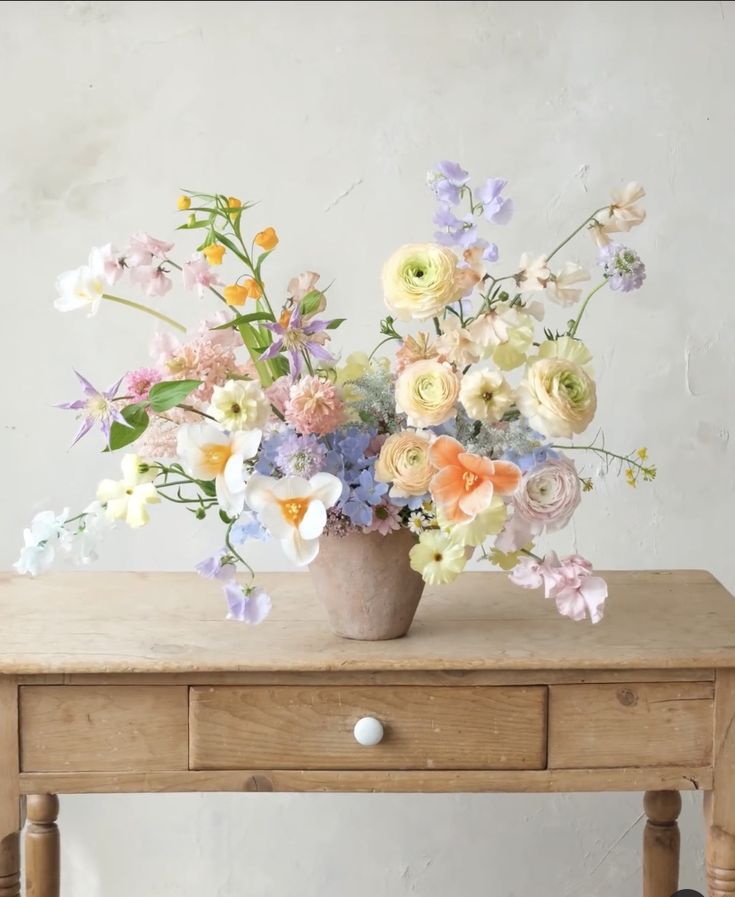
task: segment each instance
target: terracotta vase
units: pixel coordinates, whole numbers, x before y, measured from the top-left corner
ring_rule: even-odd
[[[417,539],[405,528],[385,536],[375,533],[340,536],[321,536],[320,553],[309,567],[317,595],[326,609],[332,629],[342,637],[361,640],[381,640],[399,638],[406,634],[412,622],[424,588],[423,578],[410,568],[409,553]]]

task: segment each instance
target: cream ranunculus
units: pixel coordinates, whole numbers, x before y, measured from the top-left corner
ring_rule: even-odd
[[[497,421],[501,420],[506,411],[513,405],[514,399],[512,389],[504,378],[499,372],[486,369],[472,371],[464,376],[460,390],[460,401],[471,418],[484,421]]]
[[[232,431],[262,429],[270,414],[271,408],[268,399],[260,386],[253,381],[239,380],[229,380],[222,386],[214,386],[210,409],[210,413],[225,429]]]
[[[436,244],[423,244],[411,244],[400,247],[389,259],[383,267],[382,280],[386,306],[402,320],[414,319],[423,320],[437,315],[447,305],[461,296],[461,287],[457,281],[457,258],[449,248]]]
[[[563,345],[549,348],[546,343],[542,345],[538,356],[529,363],[526,374],[517,391],[516,404],[532,428],[549,437],[568,437],[581,432],[589,425],[596,411],[596,391],[594,382],[584,366],[589,358],[589,353],[584,345],[575,340],[569,339],[567,344],[561,340],[552,341]],[[577,360],[567,357],[576,355]]]
[[[422,495],[428,491],[430,481],[435,471],[429,460],[430,434],[415,430],[406,430],[390,435],[381,448],[380,454],[375,466],[375,480],[393,484],[390,493],[391,497],[400,498]]]
[[[453,417],[456,413],[456,403],[459,396],[460,381],[452,366],[431,359],[427,359],[410,364],[397,379],[395,388],[396,400],[396,410],[400,413],[406,413],[409,426],[426,427],[438,425]]]

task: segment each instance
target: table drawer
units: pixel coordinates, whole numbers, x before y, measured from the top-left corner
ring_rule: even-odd
[[[563,685],[550,687],[548,768],[596,768],[634,766],[708,766],[712,761],[713,735],[713,682],[678,682],[617,685]]]
[[[394,769],[543,769],[546,763],[546,709],[547,691],[545,687],[423,687],[257,686],[253,687],[193,687],[190,691],[190,765],[192,769]],[[367,715],[378,718],[386,730],[382,742],[368,748],[357,743],[352,732],[356,722]]]
[[[105,772],[183,770],[188,769],[188,691],[186,686],[105,686],[25,686],[20,689],[20,711],[21,729],[20,756],[22,772]]]

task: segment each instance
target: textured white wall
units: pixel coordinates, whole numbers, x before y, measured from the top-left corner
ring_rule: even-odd
[[[609,476],[577,517],[579,548],[601,567],[706,567],[735,587],[735,564],[727,539],[735,474],[729,435],[733,423],[732,174],[733,3],[249,2],[78,2],[6,4],[0,29],[2,124],[0,182],[3,276],[2,566],[10,565],[31,506],[83,505],[109,465],[89,440],[67,455],[73,421],[48,406],[76,393],[72,364],[102,385],[146,358],[148,321],[111,306],[92,321],[51,310],[55,274],[83,262],[88,246],[144,228],[163,237],[175,223],[174,202],[180,185],[263,200],[251,216],[256,226],[276,225],[283,241],[270,266],[273,285],[310,266],[332,281],[333,312],[351,315],[341,333],[346,349],[357,348],[383,311],[376,277],[385,255],[399,243],[430,237],[432,203],[423,183],[424,170],[438,158],[457,158],[474,173],[508,176],[518,215],[500,243],[505,258],[514,262],[521,249],[546,249],[617,183],[635,177],[648,187],[649,222],[631,237],[649,266],[645,290],[628,297],[603,293],[585,321],[585,336],[596,355],[602,420],[610,443],[627,450],[647,443],[661,472],[657,483],[634,492]],[[552,893],[564,897],[617,897],[638,892],[639,796],[191,796],[67,798],[63,802],[65,894],[69,897],[304,895],[503,897]],[[217,533],[157,507],[155,525],[143,532],[119,534],[102,558],[106,568],[184,569],[217,545]],[[683,885],[702,888],[699,799],[685,800]],[[165,300],[177,316],[194,319],[192,301],[180,293]],[[274,550],[262,566],[282,563]],[[578,256],[592,257],[584,240]]]

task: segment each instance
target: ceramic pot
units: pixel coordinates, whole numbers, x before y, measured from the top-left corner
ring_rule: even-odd
[[[388,535],[355,533],[343,536],[321,536],[319,554],[309,567],[318,597],[326,609],[332,629],[342,637],[361,640],[384,640],[403,637],[410,627],[424,588],[423,578],[410,568],[409,552],[417,540],[408,530],[403,528]]]

